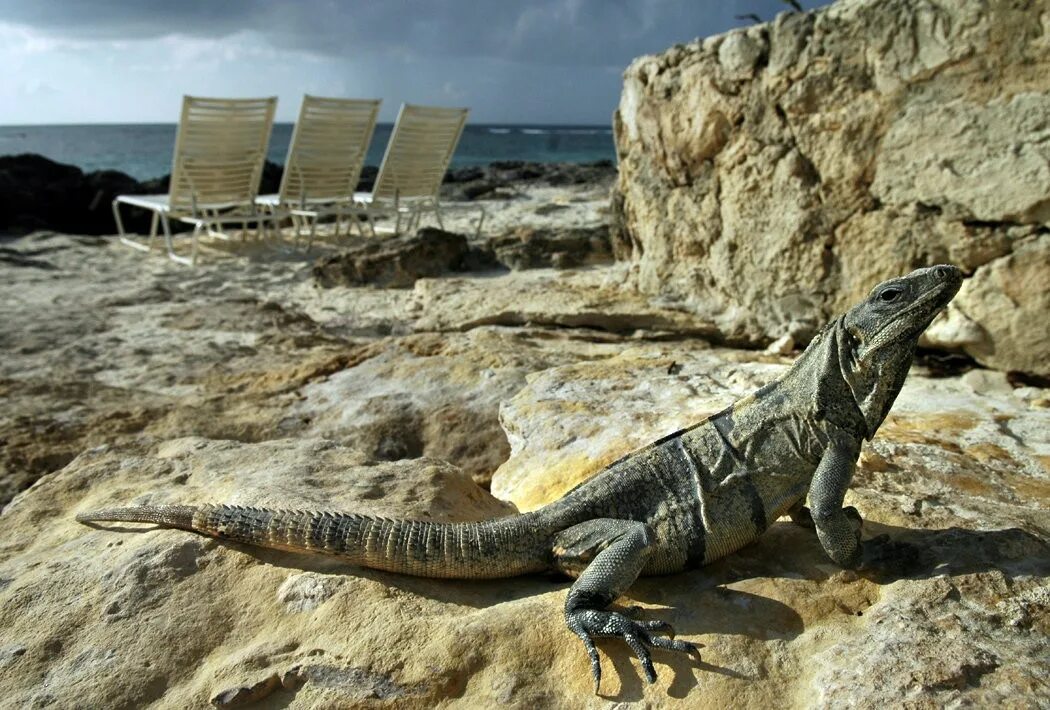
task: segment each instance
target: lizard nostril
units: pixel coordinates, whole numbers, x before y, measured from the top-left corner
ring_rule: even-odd
[[[934,268],[934,273],[938,279],[943,280],[947,280],[951,277],[952,271],[952,267],[944,266],[938,266]]]

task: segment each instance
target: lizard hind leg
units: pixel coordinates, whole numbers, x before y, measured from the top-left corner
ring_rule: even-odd
[[[611,519],[594,519],[569,528],[555,536],[553,548],[554,567],[577,578],[568,594],[565,606],[565,616],[568,627],[581,639],[590,658],[596,694],[600,688],[601,672],[600,659],[594,643],[594,637],[621,637],[639,658],[648,682],[655,683],[656,675],[649,652],[652,647],[689,653],[700,657],[695,644],[673,639],[674,633],[670,625],[662,621],[634,621],[625,614],[607,609],[636,579],[644,566],[653,545],[653,534],[648,525],[635,521]],[[671,638],[653,635],[666,632]]]

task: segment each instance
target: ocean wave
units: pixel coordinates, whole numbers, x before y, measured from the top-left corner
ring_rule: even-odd
[[[508,128],[488,128],[488,133],[493,134],[509,134],[512,130]]]
[[[550,133],[550,131],[545,129],[527,128],[521,128],[521,133],[529,135],[544,135]]]

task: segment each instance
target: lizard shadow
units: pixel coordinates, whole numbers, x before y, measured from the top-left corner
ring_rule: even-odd
[[[877,584],[887,584],[904,578],[925,579],[945,575],[963,575],[997,570],[1008,576],[1021,574],[1043,576],[1050,575],[1050,542],[1020,528],[1006,528],[994,530],[972,530],[958,527],[938,528],[915,528],[890,525],[868,520],[864,522],[863,535],[865,541],[886,534],[892,543],[901,543],[910,550],[882,561],[878,568],[857,573]],[[732,569],[732,575],[799,578],[815,581],[823,581],[844,571],[828,559],[813,532],[790,523],[778,522],[758,541],[722,561]],[[791,550],[791,555],[784,555],[783,550]]]
[[[757,642],[775,639],[792,639],[804,631],[803,619],[787,604],[761,595],[717,586],[725,574],[712,576],[708,572],[716,564],[706,568],[674,575],[641,578],[628,590],[624,604],[636,599],[658,607],[643,610],[635,618],[667,620],[680,634],[744,635]],[[443,603],[479,608],[489,607],[545,594],[558,593],[552,631],[565,631],[566,644],[575,645],[579,642],[562,625],[561,604],[572,579],[550,574],[528,575],[512,579],[472,580],[424,579],[352,566],[314,556],[252,547],[219,540],[221,545],[238,550],[265,564],[323,574],[345,574]],[[602,652],[606,673],[600,696],[608,700],[627,701],[644,699],[646,685],[632,651],[619,639],[595,639]],[[667,692],[670,697],[684,698],[697,686],[704,673],[715,673],[732,678],[750,680],[757,679],[758,670],[727,667],[679,653],[652,649],[653,660],[660,674],[673,674]],[[698,592],[704,592],[706,600],[698,611],[695,603]],[[581,669],[586,669],[584,649],[578,646]],[[615,689],[614,677],[618,678],[619,690]],[[623,603],[613,607],[622,611]]]
[[[898,566],[890,565],[885,570],[866,576],[876,582],[887,583],[903,578],[924,579],[945,575],[953,576],[993,571],[998,571],[1009,577],[1020,575],[1050,576],[1050,542],[1020,528],[1006,528],[995,530],[972,530],[956,527],[937,529],[907,528],[875,523],[865,524],[866,536],[888,534],[892,540],[913,546],[917,555],[916,559]]]

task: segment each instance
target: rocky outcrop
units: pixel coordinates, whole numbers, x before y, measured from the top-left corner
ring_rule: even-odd
[[[716,348],[682,333],[704,334],[710,323],[621,288],[626,264],[419,278],[411,288],[317,286],[308,262],[271,249],[211,253],[193,270],[100,238],[40,234],[12,242],[0,261],[1,440],[0,659],[5,706],[234,707],[258,700],[260,707],[605,707],[611,702],[650,706],[869,707],[909,703],[917,707],[1047,704],[1045,640],[1050,628],[1050,391],[984,369],[941,378],[918,366],[878,437],[866,447],[848,500],[866,515],[865,535],[889,534],[916,544],[923,553],[913,574],[902,579],[858,576],[831,565],[812,533],[780,521],[756,544],[699,571],[638,581],[620,603],[644,607],[643,618],[665,618],[688,640],[702,644],[703,663],[656,653],[660,682],[649,688],[624,644],[603,642],[603,695],[594,696],[586,654],[563,620],[566,580],[536,576],[481,582],[417,579],[351,568],[328,560],[241,547],[173,530],[91,529],[74,522],[76,512],[119,503],[223,501],[248,505],[319,508],[444,520],[472,520],[540,506],[620,454],[717,409],[783,371],[791,357]]]
[[[466,236],[424,227],[416,234],[381,240],[359,240],[337,253],[320,259],[313,267],[313,275],[319,285],[327,287],[338,285],[352,286],[370,284],[386,287],[411,287],[419,278],[439,275],[449,271],[461,270],[468,248]]]
[[[537,268],[571,268],[611,262],[612,258],[608,226],[602,225],[595,227],[583,227],[559,229],[547,228],[519,227],[503,235],[486,239],[478,248],[487,254],[491,254],[491,260],[513,270]]]
[[[629,67],[615,125],[620,163],[617,250],[636,264],[635,282],[643,291],[673,300],[717,322],[723,334],[763,344],[786,334],[804,342],[823,321],[859,298],[875,283],[921,265],[952,261],[974,276],[949,316],[958,322],[934,334],[939,347],[962,349],[988,366],[1050,375],[1050,354],[1044,334],[1030,331],[1045,318],[1048,251],[1044,233],[1050,226],[1050,147],[1045,136],[1050,107],[1050,10],[1043,3],[967,2],[940,4],[902,0],[847,0],[810,13],[784,13],[775,20],[638,59]],[[1032,287],[1000,287],[1015,277]]]
[[[955,336],[975,358],[991,367],[1050,375],[1050,240],[1050,234],[1041,234],[1035,237],[1018,242],[1009,254],[992,260],[976,269],[972,277],[966,281],[944,326],[934,330],[933,338],[959,325],[962,331]],[[951,343],[953,338],[945,337]]]
[[[425,226],[415,234],[391,237],[380,240],[351,238],[336,253],[321,257],[313,266],[313,277],[321,287],[373,285],[394,288],[410,288],[420,279],[455,272],[552,268],[565,269],[612,262],[612,257],[607,226],[559,227],[519,226],[497,236],[479,237],[469,240],[463,235]]]
[[[484,485],[510,452],[498,419],[500,402],[513,396],[533,371],[617,353],[624,337],[667,337],[670,332],[709,333],[710,327],[687,314],[660,308],[618,287],[623,277],[619,266],[570,271],[539,269],[468,277],[420,278],[412,288],[332,286],[318,289],[307,262],[271,258],[235,260],[213,253],[192,271],[101,238],[38,234],[0,252],[0,321],[5,324],[0,342],[0,396],[6,401],[0,427],[0,506],[45,474],[58,470],[87,448],[193,435],[250,442],[278,437],[323,436],[383,461],[430,455],[453,463]],[[586,339],[572,337],[570,328],[586,328]]]
[[[457,200],[489,200],[515,193],[520,185],[570,186],[575,185],[594,185],[610,188],[617,175],[617,168],[611,161],[603,160],[590,163],[540,163],[525,161],[495,161],[488,164],[453,168],[446,174],[442,191],[442,198]]]

